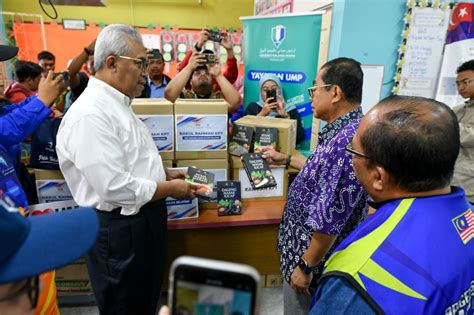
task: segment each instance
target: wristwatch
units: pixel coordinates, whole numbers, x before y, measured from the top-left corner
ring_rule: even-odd
[[[298,265],[303,272],[303,273],[307,274],[307,275],[312,273],[316,270],[316,266],[312,267],[310,267],[306,261],[301,257],[300,258],[298,264]]]

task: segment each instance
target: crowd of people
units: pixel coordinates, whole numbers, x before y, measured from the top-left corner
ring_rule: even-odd
[[[228,52],[225,71],[218,63],[209,63],[204,46],[210,32],[203,30],[198,41],[179,67],[179,72],[173,79],[164,74],[164,60],[159,50],[146,50],[138,32],[131,27],[116,24],[108,26],[70,62],[67,71],[55,74],[55,56],[46,51],[38,54],[38,63],[19,61],[15,64],[16,80],[5,91],[0,113],[0,233],[5,244],[0,251],[0,313],[58,312],[56,302],[40,297],[55,295],[54,277],[45,277],[54,270],[87,253],[87,267],[100,314],[156,314],[165,269],[167,217],[164,198],[191,199],[202,185],[184,182],[184,172],[165,168],[147,128],[130,110],[131,101],[137,97],[165,98],[173,102],[178,98],[226,99],[230,114],[238,112],[243,99],[235,87],[238,71],[228,34],[224,33],[221,44]],[[472,310],[474,274],[474,216],[471,204],[474,200],[474,61],[464,62],[457,70],[457,89],[467,101],[453,110],[441,102],[421,97],[392,96],[378,103],[364,116],[361,110],[363,74],[360,63],[354,59],[341,57],[329,61],[321,67],[308,90],[314,117],[328,122],[319,132],[318,146],[309,157],[287,155],[267,148],[262,155],[271,165],[290,166],[300,171],[289,188],[278,238],[285,314],[323,314],[422,313],[469,314]],[[60,168],[77,205],[89,208],[23,219],[28,210],[28,199],[20,179],[20,145],[47,117],[62,116],[56,147]],[[298,111],[285,103],[283,87],[276,76],[267,74],[259,81],[260,99],[245,105],[245,114],[298,120],[297,139],[301,141],[303,133]],[[0,61],[10,60],[18,53],[18,48],[0,45]]]

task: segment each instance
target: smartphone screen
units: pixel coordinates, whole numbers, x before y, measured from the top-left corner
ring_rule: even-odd
[[[174,280],[172,286],[172,313],[179,315],[189,314],[200,315],[224,315],[228,314],[239,315],[250,315],[255,313],[256,305],[256,295],[258,283],[257,279],[253,276],[244,272],[225,270],[219,269],[218,265],[209,268],[200,266],[181,264],[174,269]]]

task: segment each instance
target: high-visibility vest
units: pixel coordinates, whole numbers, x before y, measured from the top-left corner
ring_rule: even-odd
[[[449,194],[389,201],[379,208],[373,216],[363,223],[343,241],[326,263],[322,281],[329,276],[343,277],[349,280],[370,305],[379,313],[398,314],[474,314],[474,214],[462,188],[453,187],[453,192]]]

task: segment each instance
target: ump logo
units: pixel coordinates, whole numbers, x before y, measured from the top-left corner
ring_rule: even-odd
[[[274,45],[277,49],[281,45],[284,40],[286,36],[286,27],[282,25],[278,25],[274,27],[272,27],[272,29],[271,38]]]

